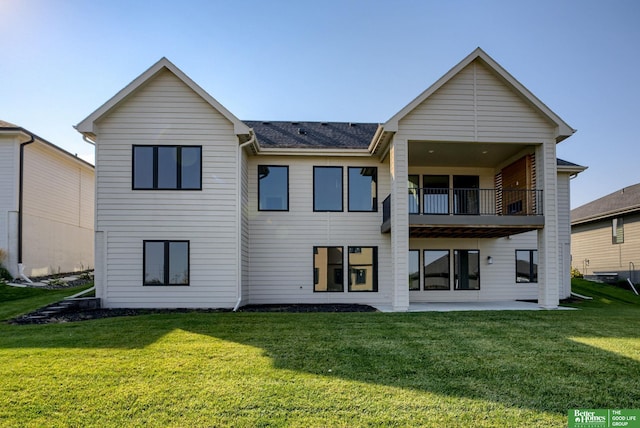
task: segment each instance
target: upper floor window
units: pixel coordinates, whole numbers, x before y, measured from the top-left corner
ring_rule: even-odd
[[[348,167],[348,184],[349,188],[348,193],[348,211],[364,211],[368,212],[377,211],[377,167]]]
[[[314,211],[343,211],[343,167],[332,167],[314,166],[313,188],[314,186],[313,205]]]
[[[612,221],[612,244],[620,244],[624,243],[624,222],[622,217],[618,218],[614,218]]]
[[[132,189],[137,190],[201,190],[202,150],[201,146],[137,146],[133,147],[133,178]]]
[[[288,178],[288,166],[258,165],[258,197],[259,201],[258,208],[261,211],[289,211]]]

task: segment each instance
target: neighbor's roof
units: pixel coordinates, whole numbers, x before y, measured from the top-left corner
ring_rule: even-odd
[[[77,161],[87,165],[92,168],[96,168],[92,164],[82,159],[77,156],[31,132],[24,128],[9,122],[4,121],[0,119],[0,133],[5,133],[9,132],[13,134],[14,133],[22,134],[23,140],[25,142],[29,141],[32,136],[36,142],[38,141]]]
[[[243,121],[247,126],[253,129],[261,148],[314,149],[367,149],[369,146],[378,127],[376,123],[323,122],[261,121]]]
[[[638,211],[640,211],[640,183],[619,190],[603,197],[576,208],[571,211],[571,224],[573,225],[598,220],[617,215]]]

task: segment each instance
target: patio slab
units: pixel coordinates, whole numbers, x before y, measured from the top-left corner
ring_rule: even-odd
[[[488,301],[486,302],[442,302],[420,303],[410,303],[408,312],[442,312],[465,311],[510,311],[514,310],[519,311],[531,311],[548,310],[540,307],[537,303],[518,301]],[[392,312],[392,306],[375,306],[380,312]],[[559,307],[552,310],[573,310],[576,308]]]

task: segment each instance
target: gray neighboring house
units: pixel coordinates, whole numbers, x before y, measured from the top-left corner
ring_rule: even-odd
[[[572,267],[578,270],[584,275],[590,278],[611,281],[630,278],[634,283],[640,280],[640,275],[637,271],[640,267],[640,183],[616,191],[610,194],[574,209],[571,212],[572,252]]]

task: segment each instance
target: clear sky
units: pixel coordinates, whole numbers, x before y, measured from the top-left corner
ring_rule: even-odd
[[[640,181],[640,143],[635,126],[640,120],[640,0],[506,0],[502,1],[424,0],[411,1],[399,0],[210,0],[206,1],[80,0],[0,0],[0,119],[17,124],[92,162],[94,149],[72,128],[164,55],[241,120],[284,120],[384,122],[480,45],[491,56],[578,132],[558,145],[558,157],[590,167],[572,182],[572,208]]]

